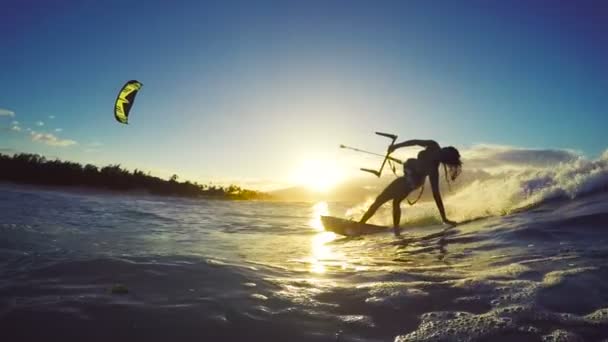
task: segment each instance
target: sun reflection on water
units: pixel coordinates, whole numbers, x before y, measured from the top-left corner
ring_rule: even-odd
[[[332,232],[324,231],[320,216],[329,214],[328,206],[326,202],[318,202],[313,206],[312,215],[309,224],[313,229],[319,232],[311,239],[311,255],[310,260],[312,273],[322,274],[326,272],[326,266],[327,262],[334,262],[338,259],[336,255],[333,251],[331,246],[326,245],[327,243],[336,239],[336,235]]]
[[[326,273],[326,264],[328,261],[335,262],[337,258],[333,252],[331,246],[325,244],[332,241],[337,237],[334,233],[330,232],[322,232],[315,235],[312,240],[311,247],[311,271],[314,273]]]
[[[324,231],[324,228],[321,221],[321,216],[329,215],[329,211],[328,207],[327,202],[318,202],[313,206],[312,215],[311,219],[309,221],[309,225],[314,229],[318,231]]]

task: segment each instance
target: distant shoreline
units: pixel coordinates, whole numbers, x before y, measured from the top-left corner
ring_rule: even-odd
[[[161,195],[148,192],[150,191],[136,189],[123,191],[117,190],[98,188],[83,186],[62,186],[38,184],[20,183],[0,180],[0,192],[3,187],[14,187],[15,189],[19,189],[31,191],[38,191],[61,192],[69,194],[84,195],[135,196],[146,196],[164,198],[172,197],[182,199],[206,199],[231,201],[234,199],[219,197],[203,197],[205,196],[196,197],[173,195]]]
[[[111,194],[128,194],[193,198],[232,200],[271,200],[272,196],[263,192],[241,188],[235,185],[221,186],[193,183],[189,181],[177,182],[178,176],[174,175],[168,180],[153,176],[140,170],[131,171],[121,168],[119,164],[105,166],[100,168],[91,164],[83,165],[69,161],[53,160],[48,160],[43,156],[35,154],[15,154],[11,156],[0,153],[0,183],[20,185],[57,190],[64,190],[83,189]]]

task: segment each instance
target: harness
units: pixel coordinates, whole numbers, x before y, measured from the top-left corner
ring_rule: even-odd
[[[406,200],[410,206],[412,206],[419,201],[424,191],[425,183],[423,183],[420,189],[420,191],[417,197],[414,201],[410,201],[406,196]],[[393,173],[397,178],[399,177],[396,171],[396,167],[394,163],[389,160],[389,165]],[[404,170],[404,177],[408,176],[407,175],[405,167]],[[407,163],[407,161],[403,164]]]

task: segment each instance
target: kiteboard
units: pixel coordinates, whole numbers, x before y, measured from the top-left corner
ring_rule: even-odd
[[[388,232],[393,232],[393,229],[389,227],[364,223],[330,216],[321,216],[321,221],[326,231],[327,231],[346,236],[356,236]],[[419,234],[410,235],[415,241],[423,241],[450,236],[458,233],[458,230],[454,229],[454,226],[445,227],[444,225],[425,226],[424,228],[425,234]],[[409,231],[411,234],[411,229]]]
[[[321,216],[321,221],[326,231],[334,232],[334,233],[346,236],[355,236],[378,233],[383,232],[387,232],[392,231],[389,227],[362,223],[351,220],[329,216]]]

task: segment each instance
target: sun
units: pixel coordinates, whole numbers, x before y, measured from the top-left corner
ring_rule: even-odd
[[[299,164],[292,176],[292,182],[297,185],[304,186],[309,189],[318,192],[326,192],[343,180],[344,176],[337,164],[333,161],[329,160],[311,159],[306,159]]]

